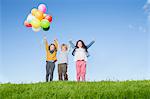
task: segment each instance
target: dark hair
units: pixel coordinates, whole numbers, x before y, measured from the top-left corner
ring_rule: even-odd
[[[88,54],[88,52],[87,47],[83,41],[82,40],[78,40],[76,43],[75,49],[73,50],[72,55],[74,56],[75,51],[78,47],[79,49],[78,44],[80,41],[82,44],[82,49],[83,47]]]
[[[49,49],[50,51],[50,46],[52,46],[52,44],[55,48],[54,50],[56,50],[56,48],[55,43],[54,45],[53,43],[49,45]]]

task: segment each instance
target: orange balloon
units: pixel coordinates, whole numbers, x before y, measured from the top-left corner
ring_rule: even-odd
[[[35,17],[40,20],[42,20],[44,17],[43,12],[42,12],[38,10],[38,11],[35,12]]]
[[[35,14],[38,10],[35,8],[34,7],[31,11],[31,13],[34,17],[35,15]]]

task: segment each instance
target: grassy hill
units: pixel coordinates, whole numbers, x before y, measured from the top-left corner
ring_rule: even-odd
[[[150,81],[146,80],[142,80],[144,81],[131,81],[115,82],[111,81],[91,82],[70,82],[68,81],[64,82],[60,81],[44,83],[22,84],[9,84],[11,83],[4,84],[0,84],[0,99],[69,99],[67,98],[72,99],[150,99]]]

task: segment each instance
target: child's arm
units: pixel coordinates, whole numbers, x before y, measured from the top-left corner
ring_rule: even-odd
[[[67,52],[69,53],[71,49],[70,43],[69,45],[68,43],[68,48]]]
[[[54,41],[54,44],[56,48],[57,51],[58,49],[58,45],[59,47],[58,40],[56,38]]]
[[[72,42],[71,39],[69,42],[70,45],[74,50],[75,46]]]
[[[96,41],[92,41],[91,43],[87,45],[87,49],[92,46],[95,42]]]
[[[46,51],[48,51],[48,46],[49,48],[48,43],[46,37],[44,37],[44,40]]]

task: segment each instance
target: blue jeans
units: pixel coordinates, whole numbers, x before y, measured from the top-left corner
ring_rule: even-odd
[[[49,78],[50,75],[50,81],[54,80],[53,79],[53,75],[55,67],[55,62],[51,62],[47,61],[46,64],[46,82],[48,82]]]

